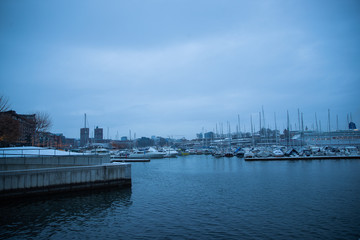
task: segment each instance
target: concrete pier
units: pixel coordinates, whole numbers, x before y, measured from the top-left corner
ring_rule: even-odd
[[[58,167],[79,166],[99,165],[103,164],[110,163],[110,155],[75,155],[53,156],[43,156],[35,156],[13,157],[0,157],[0,171],[17,170],[29,169],[50,168]]]
[[[131,186],[131,165],[127,163],[110,163],[110,159],[109,155],[83,155],[79,156],[50,156],[28,157],[22,157],[0,158],[0,199],[7,199],[12,197],[16,197],[70,191],[76,191],[86,189],[112,187],[127,187]]]
[[[0,199],[5,198],[12,197],[45,193],[80,190],[82,189],[110,187],[126,187],[131,186],[131,164],[105,164],[107,165],[86,166],[66,167],[23,170],[4,171],[0,171]]]

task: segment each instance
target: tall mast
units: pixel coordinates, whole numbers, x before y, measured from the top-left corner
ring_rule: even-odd
[[[268,140],[267,137],[267,133],[265,121],[264,109],[262,105],[262,115],[263,123],[263,127],[265,131],[265,133],[264,131],[266,142]]]
[[[328,131],[330,142],[331,145],[331,133],[330,135],[331,130],[330,117],[330,109],[328,109]]]
[[[262,118],[261,120],[262,115],[261,117],[261,112],[259,112],[259,125],[260,129],[259,127],[259,133],[261,131],[262,127]]]
[[[240,131],[241,133],[240,124],[240,118],[238,113],[238,137],[240,137]]]
[[[299,133],[301,130],[300,117],[300,112],[298,107],[298,122],[299,128],[298,126]]]
[[[263,123],[263,127],[266,128],[265,120],[264,109],[262,105],[262,113]]]
[[[328,109],[328,130],[329,134],[331,130],[330,119],[330,109]]]
[[[275,128],[275,134],[276,146],[278,144],[277,135],[277,125],[276,118],[276,114],[274,111]]]
[[[301,147],[304,141],[304,130],[303,117],[303,113],[301,113]]]
[[[288,144],[290,144],[290,128],[289,117],[289,113],[287,109],[287,123],[288,137]]]
[[[216,125],[216,138],[218,138],[218,131],[217,122]]]
[[[253,129],[253,125],[252,118],[252,114],[250,115],[251,123],[251,128],[252,142],[253,147],[254,145],[254,137],[253,134],[254,136]]]

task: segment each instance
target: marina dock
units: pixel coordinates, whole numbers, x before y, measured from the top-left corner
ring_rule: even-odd
[[[124,163],[129,162],[150,162],[150,159],[136,159],[120,158],[112,158],[111,160],[112,164],[114,162],[126,162]]]
[[[271,157],[261,158],[257,157],[251,158],[244,158],[245,161],[286,161],[290,160],[294,161],[301,160],[331,160],[350,159],[359,159],[360,161],[360,156],[358,155],[354,156],[351,155],[347,156],[304,156],[286,157]]]

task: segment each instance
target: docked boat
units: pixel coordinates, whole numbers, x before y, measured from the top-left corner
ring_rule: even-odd
[[[217,151],[215,152],[211,155],[217,158],[224,157],[225,156],[223,152],[221,151]]]
[[[164,157],[167,158],[174,158],[178,156],[179,154],[179,152],[171,148],[167,147],[162,149],[158,152],[164,153]]]
[[[256,157],[263,158],[270,157],[272,155],[270,151],[266,150],[260,150],[262,151],[258,151],[255,155]]]
[[[110,154],[110,151],[108,149],[104,148],[95,148],[91,150],[91,154],[100,155],[106,155]]]
[[[231,152],[229,151],[227,152],[226,152],[224,156],[227,157],[232,157],[235,155]]]
[[[134,149],[130,154],[126,157],[132,159],[149,159],[160,158],[164,158],[165,154],[164,152],[160,152],[153,148],[154,147],[150,147],[147,149],[142,150],[136,149]]]
[[[251,151],[246,151],[244,155],[244,158],[254,158],[255,156],[255,154]]]
[[[245,151],[240,147],[234,152],[235,156],[236,156],[240,158],[243,158],[245,154]]]
[[[284,153],[279,149],[275,149],[274,151],[273,149],[272,156],[275,157],[284,157]]]

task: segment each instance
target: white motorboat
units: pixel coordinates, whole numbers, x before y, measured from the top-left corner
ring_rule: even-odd
[[[164,153],[164,157],[168,158],[172,158],[177,157],[178,154],[179,156],[179,152],[171,148],[167,147],[165,149],[165,147],[160,151],[158,152]]]
[[[127,158],[132,159],[149,159],[160,158],[164,158],[165,155],[164,152],[160,152],[153,148],[154,147],[149,147],[149,148],[144,150],[134,149],[127,157]]]
[[[244,155],[244,158],[254,158],[255,156],[255,154],[251,151],[246,151]]]
[[[284,153],[279,149],[275,149],[272,153],[273,157],[283,157],[284,155]]]
[[[104,148],[95,148],[91,150],[91,154],[100,155],[106,155],[110,154],[110,151],[108,149]]]

